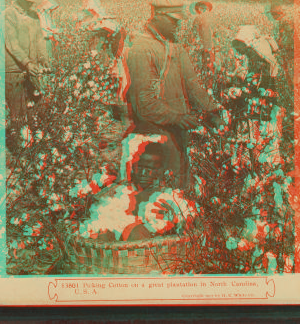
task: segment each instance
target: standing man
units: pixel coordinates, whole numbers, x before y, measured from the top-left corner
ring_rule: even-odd
[[[15,140],[17,135],[27,119],[31,119],[34,114],[35,106],[31,109],[32,111],[27,110],[26,101],[34,96],[34,92],[35,88],[32,81],[36,78],[39,70],[39,64],[44,65],[48,65],[48,57],[45,43],[37,14],[31,8],[35,5],[34,0],[14,0],[11,5],[6,8],[5,13],[5,97],[10,113],[11,130],[6,134],[9,136],[11,144],[15,146]]]
[[[194,19],[192,31],[195,37],[199,39],[203,47],[202,50],[202,64],[205,65],[209,63],[214,61],[213,54],[213,39],[210,21],[209,22],[209,18],[205,12],[210,12],[213,8],[210,2],[201,1],[199,2],[195,2],[191,4],[190,8],[190,12],[197,15],[195,19]]]
[[[152,4],[152,16],[145,28],[145,32],[134,36],[131,47],[128,52],[127,63],[131,83],[127,95],[129,110],[132,116],[134,127],[133,133],[146,134],[158,134],[167,136],[166,150],[168,156],[167,169],[172,170],[176,178],[176,187],[185,188],[188,184],[188,158],[187,154],[188,130],[197,126],[198,120],[192,112],[204,110],[212,112],[218,109],[210,100],[206,92],[198,82],[197,76],[186,52],[176,41],[176,30],[184,16],[184,8],[182,0],[153,0]],[[210,122],[218,126],[222,123],[220,118],[216,115],[210,113]]]
[[[127,76],[124,66],[126,65],[124,57],[129,39],[129,36],[121,25],[116,20],[115,16],[108,14],[101,4],[95,0],[84,0],[83,6],[78,14],[79,19],[78,24],[82,29],[89,32],[89,50],[106,52],[107,51],[113,55],[112,63],[113,63],[108,73],[112,77],[118,80],[119,85],[116,96],[102,103],[112,106],[111,107],[114,119],[121,121],[122,130],[125,130],[128,123],[126,101],[124,97],[128,83]]]

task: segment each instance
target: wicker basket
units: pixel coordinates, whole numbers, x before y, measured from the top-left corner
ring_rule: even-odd
[[[129,242],[121,242],[105,243],[97,241],[97,239],[87,239],[79,238],[71,242],[73,262],[77,265],[77,273],[81,274],[85,273],[102,274],[147,274],[153,271],[157,271],[161,272],[170,270],[170,267],[178,257],[185,257],[190,240],[190,237],[166,236],[164,237],[158,237],[148,240]]]

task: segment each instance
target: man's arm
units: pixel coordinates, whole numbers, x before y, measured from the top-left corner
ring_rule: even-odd
[[[202,19],[201,26],[200,24],[198,30],[203,43],[204,50],[211,50],[213,46],[212,36],[212,32],[211,27],[209,21],[207,17],[202,17]]]
[[[128,95],[130,103],[132,104],[133,109],[137,109],[136,113],[146,121],[161,125],[178,124],[182,115],[173,109],[163,98],[157,97],[157,93],[155,89],[154,81],[159,79],[159,76],[153,63],[153,59],[150,52],[145,50],[144,52],[137,46],[132,48],[131,48],[128,54],[128,58],[127,63],[130,75],[131,83]]]
[[[49,58],[46,45],[46,40],[45,40],[43,35],[41,26],[40,25],[40,21],[38,20],[36,24],[37,32],[37,47],[38,61],[43,65],[48,65],[49,59]]]
[[[225,125],[224,121],[218,116],[217,110],[219,109],[217,105],[212,100],[209,96],[206,90],[202,87],[196,74],[194,70],[191,62],[188,55],[183,48],[181,51],[181,67],[185,83],[186,90],[186,94],[188,98],[189,102],[194,110],[201,111],[205,111],[209,113],[205,117],[205,121],[211,126],[218,128],[222,125]]]
[[[204,110],[205,111],[212,111],[217,109],[217,105],[213,103],[206,90],[202,87],[200,83],[197,75],[195,72],[191,62],[185,50],[182,47],[180,53],[181,58],[180,58],[182,73],[184,78],[186,90],[186,94],[191,105],[193,109],[200,111]]]

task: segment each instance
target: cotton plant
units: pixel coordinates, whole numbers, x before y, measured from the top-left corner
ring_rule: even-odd
[[[19,149],[7,158],[7,176],[6,180],[7,194],[6,204],[7,222],[7,235],[9,246],[13,246],[17,253],[9,253],[9,263],[8,272],[15,274],[22,270],[22,258],[13,255],[26,257],[28,251],[36,251],[36,263],[42,263],[50,258],[54,264],[58,259],[68,260],[66,243],[79,226],[80,219],[85,217],[92,202],[94,195],[116,180],[119,157],[119,146],[114,144],[122,137],[121,132],[112,135],[118,127],[111,116],[109,105],[117,90],[117,79],[108,75],[110,64],[100,51],[95,52],[87,51],[88,46],[82,34],[74,28],[68,35],[66,30],[54,44],[54,59],[51,63],[51,73],[39,74],[35,84],[38,88],[39,96],[29,103],[28,109],[40,111],[42,115],[36,114],[36,123],[24,125],[20,133]],[[100,144],[106,138],[114,147],[115,159],[108,159],[105,151]],[[26,271],[34,273],[34,262],[26,265]],[[20,218],[19,214],[30,214],[29,220]],[[14,243],[18,239],[25,244],[18,245]],[[76,97],[73,91],[78,91]],[[98,93],[99,98],[94,97]],[[49,264],[45,262],[45,267]]]
[[[235,138],[235,134],[231,131],[227,133],[227,137],[219,137],[204,126],[200,126],[190,133],[191,143],[189,150],[192,169],[194,189],[192,187],[191,198],[198,200],[203,209],[203,218],[208,227],[207,232],[211,229],[214,234],[208,235],[207,246],[211,246],[214,251],[222,251],[223,255],[214,253],[216,259],[221,258],[222,263],[215,262],[214,270],[220,269],[220,264],[228,270],[225,265],[234,264],[234,259],[239,260],[239,265],[230,268],[232,272],[253,273],[280,273],[293,270],[293,249],[294,235],[293,212],[288,202],[288,188],[291,182],[291,178],[287,176],[287,170],[278,149],[281,144],[282,122],[285,115],[285,110],[278,106],[269,111],[271,122],[262,122],[260,126],[261,138],[257,138],[255,134],[245,134],[244,138]],[[272,99],[277,94],[259,88],[260,98],[249,98],[250,92],[247,87],[229,87],[228,90],[222,88],[220,97],[225,108],[226,101],[235,100],[241,98],[249,100],[245,112],[250,114],[260,108],[272,107]],[[245,149],[253,149],[262,167],[252,170],[251,165],[251,156]],[[235,110],[229,109],[226,114],[230,121],[229,127],[234,120]],[[256,76],[248,75],[249,82],[256,82]],[[218,249],[214,248],[217,243]]]
[[[113,130],[111,116],[108,112],[109,104],[115,100],[114,94],[118,80],[106,73],[116,62],[108,61],[99,50],[85,51],[88,47],[76,25],[76,20],[69,19],[75,8],[71,6],[59,12],[56,24],[67,32],[53,40],[54,52],[51,73],[41,73],[38,80],[39,92],[29,103],[28,109],[36,110],[39,97],[45,98],[46,126],[38,119],[36,127],[29,126],[20,136],[22,149],[17,157],[7,155],[7,235],[10,273],[19,274],[26,265],[27,274],[33,274],[37,265],[51,259],[50,266],[64,249],[66,232],[76,235],[81,223],[81,234],[94,235],[102,231],[98,211],[90,223],[87,213],[94,196],[106,187],[105,175],[116,177],[114,169],[119,163],[104,157],[110,140],[104,130]],[[286,103],[291,101],[288,95],[282,95],[279,99],[287,110],[284,116],[281,110],[276,116],[276,125],[293,121],[282,128],[281,158],[290,165],[280,163],[270,169],[272,148],[278,148],[278,140],[268,139],[268,128],[263,140],[244,142],[248,148],[259,148],[262,167],[261,174],[256,170],[250,174],[250,166],[236,149],[241,146],[231,131],[225,135],[215,134],[202,123],[190,136],[189,154],[191,159],[192,183],[187,199],[198,202],[198,213],[206,239],[203,249],[198,245],[188,247],[192,259],[181,260],[185,266],[178,269],[180,273],[200,272],[207,273],[255,273],[292,272],[295,262],[293,254],[293,213],[290,206],[299,211],[298,190],[287,175],[293,166],[294,116]],[[249,88],[231,85],[232,72],[237,76],[244,76],[243,57],[236,59],[230,57],[230,41],[236,33],[238,25],[243,25],[248,20],[263,27],[265,33],[272,33],[272,25],[262,13],[257,13],[250,4],[241,4],[235,9],[229,4],[218,4],[218,9],[214,11],[216,25],[214,38],[216,59],[214,65],[209,64],[202,74],[201,61],[196,50],[189,52],[199,77],[207,87],[207,91],[226,108],[226,101],[244,96],[249,99],[245,112],[249,114],[259,108],[269,108],[268,98],[273,94],[261,89],[258,96],[250,97]],[[129,27],[141,25],[137,20],[148,19],[139,15],[134,17],[131,12],[126,13],[116,7],[122,21]],[[225,108],[221,115],[229,128],[233,125],[235,111]],[[245,16],[233,15],[232,10],[240,11],[241,5]],[[104,172],[100,168],[111,163],[115,166]],[[281,87],[286,83],[283,76],[279,82]],[[190,29],[187,25],[184,34],[188,34]],[[256,82],[254,76],[249,76],[249,80]],[[229,229],[222,231],[229,223]],[[274,238],[269,245],[268,238]],[[58,154],[52,152],[56,147]]]
[[[293,244],[293,232],[292,215],[288,208],[282,206],[286,206],[288,184],[291,180],[284,177],[283,172],[280,168],[276,173],[275,177],[271,175],[269,180],[261,181],[257,178],[252,180],[250,174],[246,180],[245,190],[248,191],[252,188],[257,191],[258,189],[251,212],[252,216],[246,217],[243,229],[238,236],[231,236],[230,231],[228,233],[228,237],[226,243],[226,248],[232,251],[236,250],[249,252],[252,259],[252,264],[248,264],[251,268],[250,272],[271,273],[281,273],[288,269],[291,269],[293,256],[291,248]],[[264,203],[269,193],[263,195],[271,184],[273,188],[273,195],[270,206]],[[282,245],[283,235],[288,242],[286,245]],[[279,185],[283,178],[284,186]],[[281,263],[285,264],[282,267]]]

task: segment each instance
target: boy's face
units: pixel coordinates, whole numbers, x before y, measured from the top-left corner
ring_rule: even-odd
[[[163,166],[162,158],[158,155],[144,153],[137,162],[133,164],[133,171],[132,180],[135,185],[144,189],[157,185],[162,177],[164,171]]]

